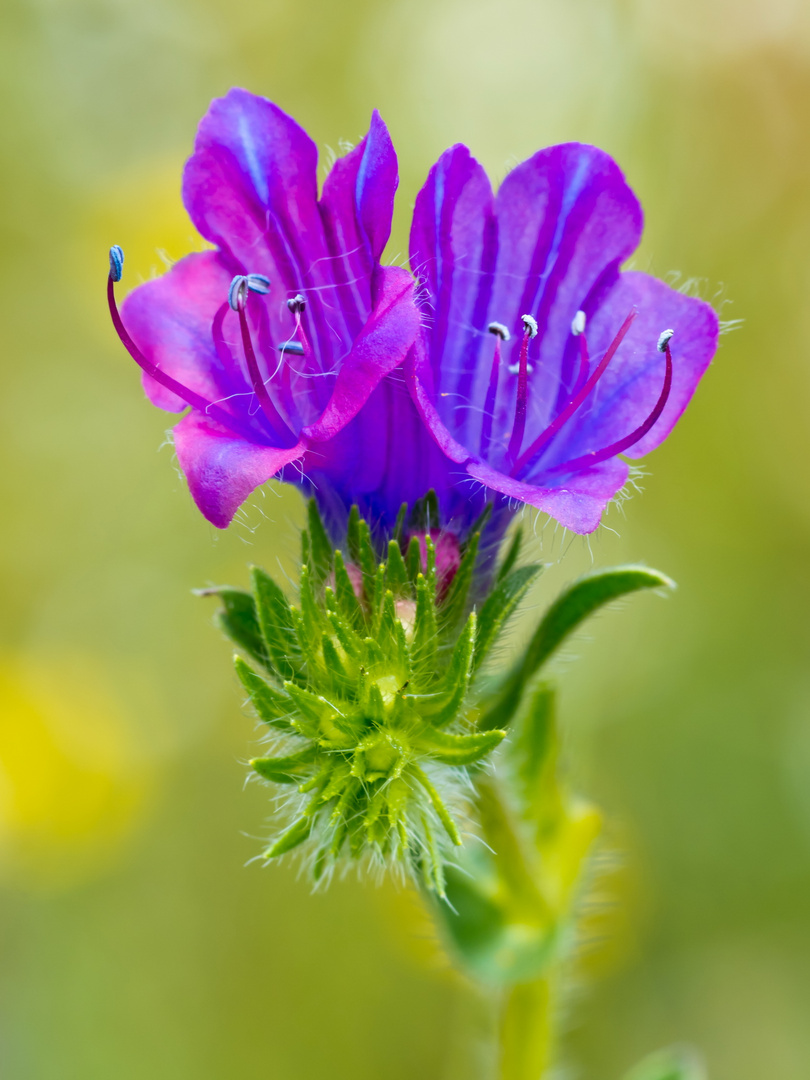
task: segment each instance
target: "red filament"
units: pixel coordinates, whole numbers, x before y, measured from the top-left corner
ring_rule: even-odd
[[[546,472],[573,472],[596,464],[615,456],[634,445],[652,428],[659,418],[667,402],[671,390],[673,367],[669,342],[665,346],[666,369],[663,387],[655,406],[644,422],[628,435],[604,448],[581,456],[550,468]]]
[[[163,371],[142,354],[130,336],[122,320],[115,299],[114,282],[112,275],[108,276],[107,293],[109,309],[113,324],[120,339],[132,358],[150,377],[180,398],[189,405],[241,437],[256,442],[256,434],[242,425],[239,421],[217,405],[179,382]]]
[[[514,460],[520,452],[525,430],[528,392],[528,343],[531,336],[531,330],[527,327],[524,334],[520,349],[518,378],[515,413],[513,428],[508,447],[507,453],[510,460]]]

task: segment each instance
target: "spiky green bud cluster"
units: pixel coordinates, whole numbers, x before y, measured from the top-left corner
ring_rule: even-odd
[[[485,758],[505,737],[502,729],[477,730],[469,716],[470,686],[504,623],[526,591],[538,567],[512,568],[516,549],[505,559],[501,574],[478,611],[471,610],[481,530],[474,531],[462,547],[459,565],[448,587],[441,583],[430,533],[391,540],[381,560],[367,525],[352,508],[345,552],[332,547],[313,500],[304,537],[297,605],[290,602],[281,587],[259,567],[252,570],[252,593],[225,587],[212,590],[223,600],[218,623],[246,655],[235,658],[237,672],[259,718],[278,734],[273,754],[251,760],[252,769],[265,780],[291,788],[291,821],[264,853],[271,859],[307,843],[315,879],[321,878],[341,856],[370,857],[380,863],[400,862],[419,873],[428,887],[443,896],[445,851],[462,842],[457,814],[464,809],[467,767]]]

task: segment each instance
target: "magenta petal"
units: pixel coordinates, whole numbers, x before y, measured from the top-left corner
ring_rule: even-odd
[[[403,362],[419,331],[421,318],[413,300],[414,281],[406,271],[395,267],[380,269],[379,297],[373,313],[338,372],[332,396],[321,418],[301,432],[307,439],[320,442],[334,437],[359,411],[383,377]]]
[[[273,477],[286,465],[302,457],[306,449],[305,440],[291,448],[285,449],[256,445],[235,437],[217,424],[195,412],[182,419],[173,432],[177,458],[195,502],[205,518],[222,530],[229,525],[238,508],[253,490]]]
[[[236,366],[227,371],[216,351],[211,328],[216,314],[226,300],[228,285],[232,277],[218,252],[204,252],[190,255],[176,263],[169,272],[140,286],[128,295],[122,306],[122,317],[130,333],[148,359],[178,381],[209,400],[215,401],[240,391],[250,391]],[[167,411],[181,412],[188,404],[149,377],[143,376],[144,389],[152,404]]]
[[[331,258],[330,265],[336,283],[341,307],[353,313],[352,329],[357,331],[371,309],[371,280],[375,264],[381,255],[390,234],[395,192],[398,184],[397,160],[386,126],[375,109],[368,133],[356,148],[336,161],[325,181],[319,205]]]
[[[564,527],[582,535],[593,532],[598,526],[606,506],[627,481],[628,465],[619,459],[615,458],[575,475],[558,488],[544,488],[514,479],[480,462],[469,462],[466,467],[470,476],[511,499],[531,505],[554,518]]]

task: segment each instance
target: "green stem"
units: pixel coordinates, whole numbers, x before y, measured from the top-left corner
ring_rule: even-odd
[[[505,992],[500,1022],[499,1038],[500,1044],[499,1080],[541,1080],[548,1074],[554,1050],[553,1023],[554,1019],[553,976],[545,976],[529,982],[515,984]]]

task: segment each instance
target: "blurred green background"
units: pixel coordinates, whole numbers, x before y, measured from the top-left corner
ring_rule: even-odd
[[[129,287],[198,244],[179,202],[180,170],[209,99],[237,83],[273,98],[306,126],[323,149],[359,139],[375,105],[390,124],[403,176],[391,256],[406,250],[409,208],[431,162],[451,142],[466,141],[497,178],[540,146],[573,138],[598,143],[617,157],[647,210],[646,236],[636,267],[703,278],[702,292],[744,325],[728,336],[677,433],[646,462],[645,493],[630,500],[589,543],[544,530],[534,543],[555,566],[542,581],[536,603],[589,565],[640,559],[673,575],[681,587],[669,601],[647,596],[601,618],[558,668],[569,757],[579,786],[607,809],[613,861],[567,1027],[567,1058],[586,1080],[611,1080],[656,1046],[683,1039],[703,1047],[713,1080],[799,1080],[810,1075],[810,422],[810,9],[799,0],[248,0],[4,0],[0,14],[2,305],[0,615],[0,1075],[6,1080],[217,1080],[221,1078],[454,1080],[486,1076],[487,1009],[447,968],[410,893],[346,880],[315,896],[294,870],[245,865],[257,852],[269,809],[266,791],[242,784],[253,731],[230,672],[228,649],[190,588],[210,582],[244,583],[246,561],[291,565],[301,507],[296,493],[268,489],[227,534],[219,534],[195,512],[163,438],[171,418],[145,404],[136,372],[108,326],[103,294],[109,243],[125,247]]]

